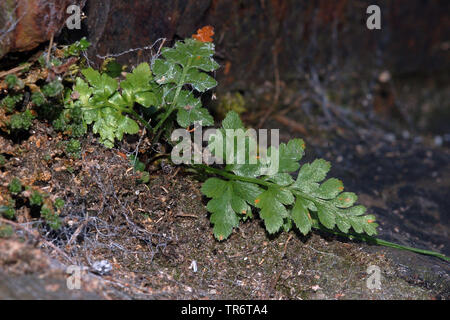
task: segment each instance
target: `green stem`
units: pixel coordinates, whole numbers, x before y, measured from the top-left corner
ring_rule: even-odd
[[[336,235],[343,236],[351,239],[354,238],[364,242],[379,245],[393,248],[403,250],[409,251],[417,253],[436,257],[448,262],[450,259],[443,254],[429,250],[427,250],[406,246],[384,240],[366,235],[351,233],[348,234],[333,230],[331,230],[321,226],[317,229]]]
[[[316,228],[336,235],[344,236],[350,238],[354,238],[365,242],[374,244],[413,252],[417,253],[436,257],[446,261],[450,261],[450,259],[443,254],[434,251],[426,250],[405,246],[384,240],[366,235],[351,233],[348,234],[333,230],[328,229],[319,225],[320,227]],[[195,166],[202,169],[208,173],[219,175],[230,180],[241,180],[239,181],[254,183],[262,186],[269,187],[274,187],[283,188],[276,184],[267,181],[263,181],[259,179],[239,176],[225,171],[225,170],[215,168],[202,164]],[[302,197],[315,203],[321,203],[321,201],[302,192],[295,190],[291,190],[298,196]]]
[[[240,180],[240,181],[253,183],[268,187],[275,186],[280,188],[281,187],[273,183],[267,181],[263,181],[255,178],[245,177],[235,175],[224,170],[219,169],[208,166],[203,164],[195,165],[205,171],[210,173],[219,175],[231,180]]]
[[[162,118],[153,129],[154,134],[156,132],[157,132],[162,125],[167,119],[173,111],[174,110],[173,106],[169,106],[168,110],[165,112]]]

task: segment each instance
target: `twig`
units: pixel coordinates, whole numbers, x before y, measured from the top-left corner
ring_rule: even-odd
[[[286,254],[287,248],[287,246],[289,242],[292,238],[293,237],[292,234],[290,234],[284,246],[284,248],[282,256],[283,258]]]
[[[0,78],[2,78],[10,74],[12,74],[23,70],[31,66],[31,63],[26,63],[22,65],[21,65],[7,71],[0,72]]]
[[[51,51],[53,45],[54,37],[54,33],[52,33],[52,36],[51,36],[48,50],[46,59],[46,63],[47,65],[49,64]]]
[[[278,115],[280,114],[274,116],[274,119],[280,123],[291,128],[293,130],[298,132],[303,135],[307,135],[307,131],[304,126],[295,121],[288,118],[282,115]]]
[[[198,219],[198,216],[191,214],[177,214],[176,217],[189,217],[193,218]]]

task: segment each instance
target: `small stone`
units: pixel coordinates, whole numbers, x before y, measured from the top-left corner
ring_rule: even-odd
[[[111,263],[106,260],[100,260],[102,261],[97,261],[93,263],[92,267],[94,270],[96,272],[101,275],[105,275],[109,273],[112,269],[112,267]]]
[[[312,286],[311,289],[315,291],[317,291],[321,289],[323,289],[318,285],[314,285],[316,286]]]

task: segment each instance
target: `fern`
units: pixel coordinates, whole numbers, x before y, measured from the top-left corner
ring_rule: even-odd
[[[185,86],[199,92],[204,92],[217,85],[217,81],[206,73],[217,69],[218,65],[212,57],[214,53],[214,44],[191,39],[175,43],[174,48],[163,48],[162,53],[163,58],[154,60],[151,69],[149,64],[143,63],[138,66],[121,82],[105,73],[101,73],[91,68],[81,70],[85,80],[79,77],[76,80],[72,95],[74,99],[66,104],[67,109],[78,107],[82,109],[84,122],[88,125],[93,124],[93,132],[100,134],[100,142],[108,147],[112,147],[116,139],[121,140],[124,133],[133,134],[138,132],[139,126],[135,119],[155,133],[159,130],[173,111],[177,110],[177,121],[180,126],[187,127],[196,121],[200,121],[205,125],[212,125],[214,121],[208,110],[202,107],[201,100],[195,96],[191,90],[187,90]],[[146,108],[153,107],[161,111],[158,124],[153,128],[134,109],[135,103]]]
[[[211,152],[216,157],[233,161],[221,168],[201,164],[195,167],[213,176],[206,180],[200,190],[210,199],[207,205],[215,238],[221,241],[227,239],[239,224],[258,215],[263,221],[267,232],[271,234],[296,228],[305,236],[314,228],[372,243],[435,256],[449,261],[444,255],[430,251],[407,247],[375,238],[378,226],[373,215],[367,214],[364,206],[356,205],[357,197],[355,193],[345,192],[342,181],[335,178],[326,178],[331,166],[328,161],[318,159],[310,163],[300,164],[306,150],[303,139],[294,139],[279,146],[247,153],[252,137],[246,136],[243,144],[235,143],[227,136],[224,141],[213,135],[209,144]],[[137,134],[141,126],[146,127],[152,135],[153,143],[157,143],[161,133],[172,127],[175,122],[180,126],[186,128],[199,121],[203,126],[214,125],[214,120],[198,96],[217,85],[216,80],[208,74],[220,67],[214,59],[215,48],[211,37],[214,33],[212,27],[204,27],[191,39],[176,42],[173,48],[163,48],[159,57],[150,64],[142,63],[120,80],[121,66],[115,66],[113,72],[102,73],[91,68],[82,70],[71,90],[67,90],[61,81],[56,80],[44,86],[41,91],[31,95],[34,106],[43,108],[49,100],[64,101],[64,111],[52,121],[56,129],[69,133],[76,138],[87,133],[88,124],[92,126],[93,132],[99,134],[101,143],[110,148],[126,134]],[[54,208],[58,210],[65,204],[61,200],[58,204],[43,203],[38,194],[33,194],[29,202],[41,206],[41,215],[53,229],[61,225]],[[218,133],[224,136],[226,130],[245,130],[243,123],[236,112],[232,111],[227,114]],[[28,129],[34,116],[28,111],[12,115],[10,127]],[[13,113],[17,104],[23,100],[23,94],[9,94],[0,104],[9,113]],[[90,45],[83,39],[63,51],[66,57],[78,55]],[[260,158],[262,151],[267,151],[268,159],[274,154],[279,161],[278,171],[271,172],[271,163]],[[73,140],[66,146],[66,152],[75,156],[79,154],[80,146],[78,140]],[[8,186],[12,195],[18,196],[22,189],[20,181],[14,181]],[[0,207],[0,213],[12,217],[14,213],[14,205]],[[132,158],[136,170],[145,170],[144,164]],[[151,108],[145,115],[153,114],[151,121],[137,111]],[[9,77],[8,82],[9,87],[17,87],[16,79]],[[142,182],[149,181],[148,172],[143,172]],[[242,165],[238,160],[243,154],[246,161]],[[222,148],[217,148],[219,141],[223,141]],[[235,147],[229,152],[231,141]],[[170,118],[174,112],[177,117]]]
[[[231,233],[233,228],[238,226],[240,220],[245,219],[252,216],[252,207],[260,209],[260,216],[264,222],[267,231],[271,234],[275,233],[283,229],[287,231],[294,225],[305,235],[309,233],[313,227],[318,228],[320,225],[329,229],[337,228],[344,233],[348,233],[351,227],[357,233],[364,233],[368,235],[375,235],[377,226],[374,215],[365,215],[366,209],[360,205],[354,205],[357,199],[356,194],[349,192],[344,192],[343,184],[340,180],[333,178],[325,180],[327,174],[331,167],[330,163],[322,159],[300,166],[299,162],[304,155],[305,145],[302,139],[294,139],[285,144],[281,143],[278,150],[279,160],[279,170],[274,173],[265,174],[268,164],[264,164],[260,161],[255,164],[229,164],[222,170],[204,166],[205,170],[228,179],[210,178],[203,184],[202,191],[207,197],[212,198],[208,203],[207,208],[212,214],[211,221],[214,226],[214,234],[217,239],[222,240],[227,238]],[[222,129],[245,129],[236,112],[229,112],[222,124]],[[234,154],[235,161],[241,151],[236,146]],[[296,180],[290,175],[299,169]],[[276,150],[269,148],[268,155]],[[225,145],[222,150],[227,150]]]

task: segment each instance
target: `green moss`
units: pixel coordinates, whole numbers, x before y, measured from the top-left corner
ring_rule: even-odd
[[[216,109],[216,111],[219,115],[219,116],[223,118],[230,111],[234,111],[239,114],[240,114],[246,111],[245,104],[245,100],[243,96],[239,93],[238,92],[234,93],[227,92],[224,96],[220,97],[219,103]]]
[[[23,95],[21,94],[9,94],[5,98],[4,97],[0,103],[1,106],[5,108],[5,109],[8,113],[12,113],[14,110],[16,105],[23,99]]]
[[[32,119],[33,121],[34,117],[30,110],[26,110],[25,112],[15,114],[11,116],[9,126],[12,130],[28,130],[32,124]]]
[[[42,88],[42,93],[47,97],[55,97],[58,95],[62,92],[64,88],[61,82],[62,81],[56,80],[53,81],[43,87]]]
[[[52,229],[56,230],[60,228],[61,224],[61,222],[58,215],[53,212],[47,205],[43,205],[40,212],[42,217],[44,218],[46,222]]]
[[[59,198],[57,198],[54,203],[55,208],[58,209],[62,209],[64,207],[65,203],[65,201],[63,199]]]
[[[15,200],[11,199],[8,201],[8,205],[4,206],[0,206],[0,214],[1,214],[7,218],[11,219],[14,218],[15,214]]]
[[[66,145],[65,150],[66,154],[71,157],[76,159],[80,158],[81,150],[81,144],[79,140],[74,139],[70,139]]]
[[[5,77],[5,81],[10,89],[13,88],[15,87],[13,86],[16,86],[18,80],[16,76],[11,74]]]
[[[37,106],[42,106],[45,102],[46,101],[44,95],[40,92],[35,92],[31,95],[31,99],[33,103]]]
[[[19,179],[15,178],[14,177],[8,186],[8,189],[11,193],[16,194],[20,193],[22,190],[22,185]]]
[[[43,197],[38,191],[34,191],[30,197],[30,205],[34,205],[38,206],[42,205],[43,201]]]

